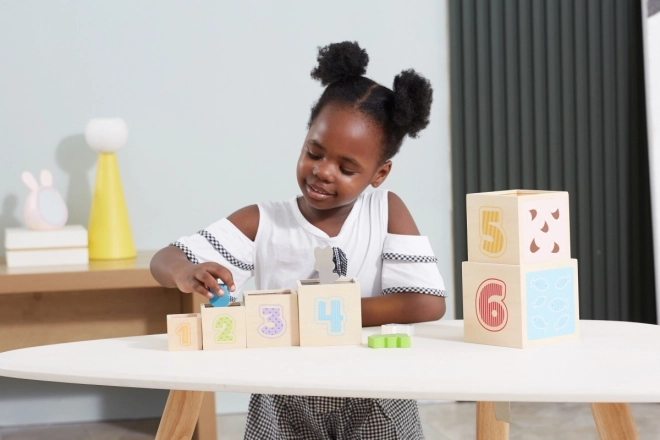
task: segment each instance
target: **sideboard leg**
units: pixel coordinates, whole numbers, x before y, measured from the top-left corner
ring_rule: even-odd
[[[625,403],[591,403],[591,408],[598,432],[601,440],[638,440],[638,435],[635,424],[629,404]]]
[[[477,402],[477,417],[476,436],[477,440],[509,440],[509,423],[498,421],[495,416],[494,402]]]
[[[156,440],[191,440],[199,415],[204,396],[204,392],[198,391],[189,391],[171,390],[163,414],[156,436]]]

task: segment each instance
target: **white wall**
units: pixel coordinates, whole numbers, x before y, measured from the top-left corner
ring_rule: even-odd
[[[137,249],[158,249],[180,235],[189,234],[243,206],[263,200],[288,198],[297,193],[295,166],[312,103],[321,95],[322,87],[308,76],[315,63],[317,47],[334,41],[355,40],[368,50],[371,61],[366,75],[389,87],[399,71],[412,67],[428,77],[436,90],[431,123],[418,140],[406,141],[385,186],[399,194],[407,204],[423,234],[429,235],[449,291],[453,296],[446,1],[345,0],[220,2],[118,1],[4,1],[0,6],[0,228],[21,225],[21,204],[27,192],[19,178],[22,170],[50,169],[70,208],[70,223],[87,224],[97,156],[86,146],[82,134],[88,118],[123,116],[129,126],[129,145],[117,154]],[[0,381],[0,425],[60,421],[152,416],[162,410],[162,392],[125,391],[126,403],[122,408],[117,390],[4,380]],[[246,396],[220,396],[218,406],[221,411],[245,410]],[[451,316],[454,300],[447,300]]]

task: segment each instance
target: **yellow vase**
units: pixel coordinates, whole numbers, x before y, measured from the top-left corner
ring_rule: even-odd
[[[109,260],[135,258],[136,252],[132,236],[128,214],[122,188],[116,155],[112,153],[100,153],[99,155],[94,193],[92,201],[88,228],[89,244],[89,259],[94,260]]]

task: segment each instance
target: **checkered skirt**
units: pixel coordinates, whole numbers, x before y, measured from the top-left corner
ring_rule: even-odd
[[[416,401],[409,400],[347,398],[269,395],[255,394],[251,396],[244,440],[406,440],[424,439]]]

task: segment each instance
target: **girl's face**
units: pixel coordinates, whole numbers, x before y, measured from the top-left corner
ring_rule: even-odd
[[[382,135],[381,129],[358,111],[351,108],[329,104],[324,106],[312,124],[305,139],[297,166],[297,179],[305,201],[308,206],[320,210],[326,210],[351,205],[364,190],[370,185],[377,187],[385,180],[391,168],[391,161],[381,163]]]

